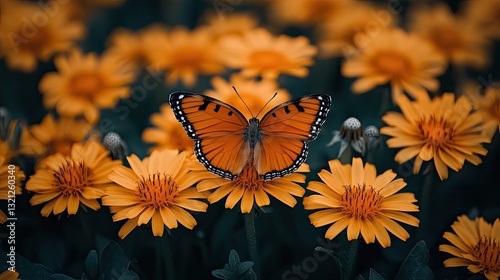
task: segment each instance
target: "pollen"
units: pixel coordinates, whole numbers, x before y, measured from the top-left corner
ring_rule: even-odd
[[[93,173],[91,169],[82,162],[76,163],[72,161],[67,161],[65,165],[61,166],[58,171],[54,171],[53,176],[53,185],[58,188],[61,194],[65,196],[78,196],[82,192],[84,188],[88,186],[92,186],[93,178]]]
[[[379,54],[375,59],[374,63],[381,72],[394,77],[398,77],[405,74],[409,71],[410,67],[409,63],[403,56],[391,53],[385,53],[383,54]]]
[[[178,187],[177,183],[173,179],[170,175],[166,174],[155,173],[149,175],[148,178],[142,178],[138,183],[137,190],[138,188],[138,196],[140,203],[148,207],[156,209],[172,206],[179,194]]]
[[[235,185],[238,186],[242,187],[245,189],[250,190],[254,190],[263,189],[265,185],[265,181],[260,177],[256,170],[256,169],[251,166],[247,165],[243,170],[241,174],[235,179]]]
[[[500,242],[493,237],[482,237],[476,246],[472,250],[472,255],[476,258],[478,262],[477,264],[480,269],[484,270],[485,273],[492,272],[496,272],[500,271]]]
[[[92,96],[103,87],[103,83],[100,78],[96,75],[91,73],[81,73],[83,74],[77,75],[73,78],[71,82],[71,86],[75,95],[83,97],[88,96]]]
[[[383,201],[383,197],[371,186],[367,187],[364,183],[362,187],[361,185],[355,186],[344,186],[345,192],[341,198],[341,211],[350,217],[365,220],[370,220],[376,217],[380,210]]]
[[[432,117],[428,119],[423,120],[419,123],[418,127],[421,133],[423,139],[426,143],[431,145],[432,147],[439,148],[447,143],[452,140],[453,136],[453,129],[450,123],[442,119],[437,119]]]

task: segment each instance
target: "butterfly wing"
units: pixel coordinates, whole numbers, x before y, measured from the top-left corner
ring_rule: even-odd
[[[186,132],[190,138],[194,139],[195,145],[194,151],[199,161],[211,172],[225,178],[233,179],[237,176],[249,159],[250,149],[248,142],[244,138],[243,134],[248,125],[247,119],[235,108],[225,103],[213,98],[199,94],[182,92],[175,92],[170,95],[169,103],[177,119],[183,126]]]
[[[261,137],[260,142],[255,148],[254,153],[254,164],[259,174],[266,180],[282,177],[295,171],[306,159],[308,151],[308,142],[314,140],[318,136],[321,127],[325,121],[331,105],[331,97],[324,94],[316,94],[289,101],[277,106],[271,110],[264,116],[260,122]]]

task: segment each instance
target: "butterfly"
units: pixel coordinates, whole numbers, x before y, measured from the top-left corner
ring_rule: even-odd
[[[327,117],[331,104],[331,96],[323,94],[309,95],[282,103],[269,111],[260,120],[255,116],[248,120],[239,110],[228,104],[214,98],[200,94],[184,92],[172,92],[169,98],[170,105],[176,118],[182,125],[188,136],[194,140],[194,152],[199,161],[211,172],[225,178],[234,180],[247,164],[253,165],[262,179],[269,180],[282,177],[297,170],[306,159],[308,152],[308,142],[315,140]]]

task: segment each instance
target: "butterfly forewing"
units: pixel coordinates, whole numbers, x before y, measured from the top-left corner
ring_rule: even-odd
[[[319,133],[321,127],[325,121],[331,105],[331,97],[327,95],[320,94],[305,96],[301,98],[284,103],[270,110],[262,119],[260,123],[261,134],[262,134],[260,145],[256,147],[254,155],[255,159],[254,163],[259,174],[265,179],[270,179],[282,177],[297,170],[306,159],[308,150],[307,142],[314,140]]]
[[[170,94],[170,104],[176,118],[183,126],[186,132],[190,138],[195,139],[195,153],[199,161],[210,171],[224,178],[234,179],[243,168],[249,157],[250,153],[250,149],[242,135],[248,125],[246,118],[235,108],[225,103],[210,97],[192,93],[178,92]]]

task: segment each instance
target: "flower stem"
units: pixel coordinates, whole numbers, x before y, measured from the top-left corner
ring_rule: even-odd
[[[348,241],[349,246],[347,248],[346,254],[346,258],[345,275],[344,273],[342,279],[353,279],[354,277],[355,267],[357,260],[358,251],[359,243],[359,238],[357,238],[351,241]]]
[[[254,270],[257,276],[257,279],[261,279],[260,274],[260,261],[257,248],[256,232],[255,229],[254,218],[253,213],[246,213],[245,215],[244,213],[245,219],[245,223],[248,245],[251,261],[254,262]]]
[[[420,201],[420,224],[417,235],[417,241],[423,240],[427,232],[429,224],[429,220],[431,201],[432,195],[431,197],[433,185],[433,173],[431,172],[425,176],[425,179],[423,184],[422,193]]]
[[[163,278],[169,280],[173,280],[175,279],[174,268],[171,250],[168,238],[168,234],[164,234],[160,239],[161,246],[163,255],[163,263],[165,271],[165,278]]]

